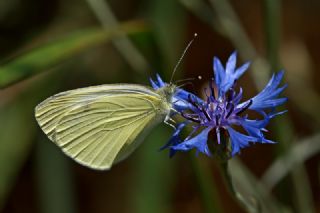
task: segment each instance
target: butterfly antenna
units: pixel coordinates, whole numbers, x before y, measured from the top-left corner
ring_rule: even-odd
[[[200,80],[202,80],[202,76],[199,75],[196,79],[195,77],[191,78],[181,79],[174,82],[176,84],[181,83],[179,82],[189,81],[193,81],[197,79]]]
[[[174,68],[173,72],[171,76],[170,83],[171,84],[175,73],[183,58],[189,48],[197,36],[197,32],[196,34],[195,32],[194,37],[191,41],[189,41],[188,45],[187,45],[178,61]]]
[[[184,79],[181,79],[174,82],[176,84],[186,81],[193,81],[197,79],[195,78],[188,78]]]
[[[181,84],[176,87],[179,88],[183,87],[187,85],[191,85],[194,91],[195,88],[193,83],[191,82],[187,82],[182,84]]]

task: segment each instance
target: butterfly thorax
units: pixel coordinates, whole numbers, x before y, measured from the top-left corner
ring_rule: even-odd
[[[172,100],[173,96],[176,91],[176,86],[173,84],[166,84],[164,87],[160,88],[156,91],[162,98],[163,99],[162,103],[164,106],[162,107],[168,110],[172,109]]]

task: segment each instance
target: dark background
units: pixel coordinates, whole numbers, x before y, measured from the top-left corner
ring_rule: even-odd
[[[170,160],[167,151],[158,151],[161,146],[166,143],[172,132],[170,127],[161,125],[152,131],[144,143],[132,156],[109,171],[100,172],[85,168],[63,155],[59,148],[49,141],[37,125],[34,116],[34,107],[44,99],[58,92],[86,86],[120,82],[149,84],[148,78],[160,73],[168,82],[173,69],[188,41],[192,39],[195,32],[198,36],[183,60],[175,78],[180,79],[201,75],[203,79],[194,81],[194,88],[189,88],[201,94],[202,88],[212,76],[212,58],[217,55],[224,63],[233,50],[238,50],[241,62],[253,61],[251,68],[239,82],[245,92],[245,98],[251,97],[264,86],[272,72],[285,69],[285,81],[289,85],[285,92],[289,100],[285,107],[288,113],[275,119],[270,123],[268,137],[278,144],[259,144],[244,150],[230,167],[230,172],[240,192],[252,203],[255,198],[263,203],[262,211],[268,212],[264,206],[276,206],[277,212],[320,212],[320,155],[319,114],[320,46],[320,2],[315,0],[304,1],[250,0],[235,1],[209,0],[182,0],[178,1],[168,0],[108,0],[59,0],[1,0],[0,5],[0,111],[0,212],[41,212],[45,213],[64,212],[187,212],[245,212],[229,193],[221,175],[219,165],[215,160],[202,156],[196,158],[191,154],[179,154]],[[120,27],[126,34],[113,33]]]

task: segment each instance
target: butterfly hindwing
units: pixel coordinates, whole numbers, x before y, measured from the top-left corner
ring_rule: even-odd
[[[40,126],[53,142],[60,146],[65,153],[80,163],[89,167],[97,169],[107,169],[111,167],[115,160],[119,161],[125,158],[137,145],[140,140],[137,140],[145,130],[157,123],[161,122],[169,109],[163,109],[162,98],[156,93],[147,87],[132,85],[107,85],[102,88],[91,87],[64,92],[47,99],[36,108],[36,117]]]

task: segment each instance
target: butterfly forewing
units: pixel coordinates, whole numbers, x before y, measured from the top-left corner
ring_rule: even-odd
[[[58,94],[46,100],[37,106],[36,111],[36,117],[40,126],[53,142],[60,146],[65,153],[82,164],[95,169],[106,169],[110,168],[116,157],[118,161],[126,157],[136,146],[137,139],[143,131],[156,123],[160,123],[169,112],[168,104],[163,104],[164,99],[152,90],[146,87],[135,85],[105,85],[74,90]]]

